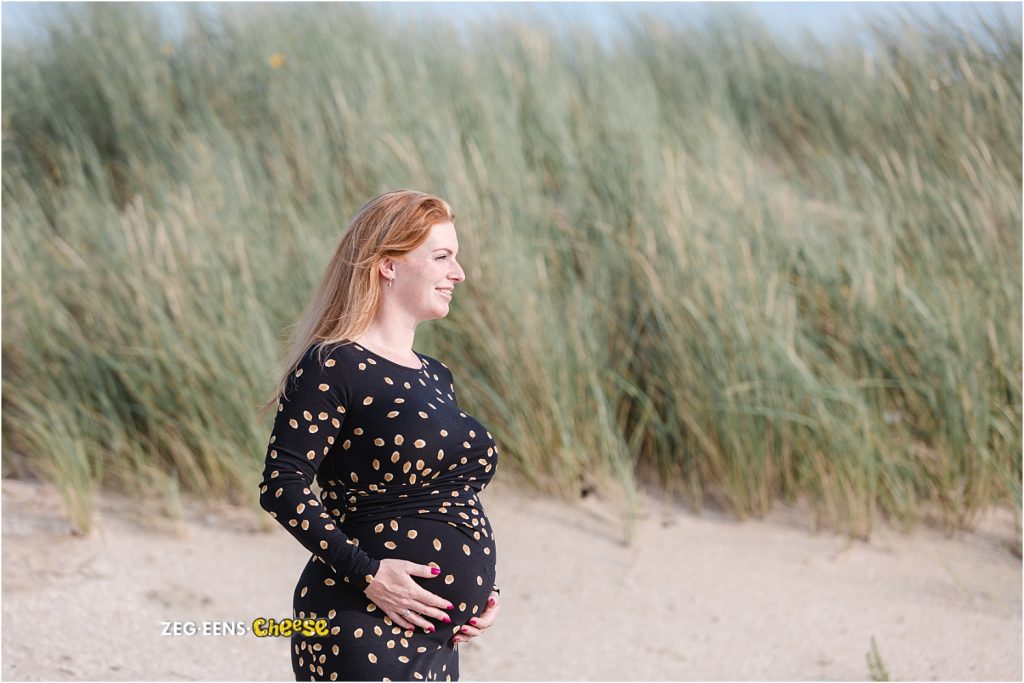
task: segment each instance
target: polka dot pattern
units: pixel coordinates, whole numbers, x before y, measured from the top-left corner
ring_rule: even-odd
[[[398,364],[352,342],[318,353],[311,346],[292,374],[279,404],[260,486],[260,504],[312,554],[293,592],[293,617],[328,618],[330,635],[323,637],[292,636],[292,665],[298,680],[458,680],[458,647],[450,641],[460,627],[483,611],[495,581],[496,551],[494,536],[477,494],[487,486],[498,463],[498,449],[489,431],[457,405],[453,376],[445,364],[419,353],[420,368]],[[384,558],[397,558],[441,568],[440,576],[412,580],[455,605],[449,624],[427,617],[436,631],[402,630],[363,593]]]

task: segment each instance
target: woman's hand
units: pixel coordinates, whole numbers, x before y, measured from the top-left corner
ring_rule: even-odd
[[[423,628],[427,632],[433,632],[436,628],[423,617],[427,616],[446,623],[452,622],[445,610],[453,610],[454,606],[444,599],[424,589],[412,580],[411,576],[433,578],[439,574],[440,570],[430,565],[424,565],[398,559],[382,559],[378,570],[364,592],[370,600],[380,608],[398,625],[407,629]]]
[[[487,606],[479,617],[471,618],[469,625],[463,625],[460,629],[459,633],[453,637],[453,643],[463,642],[480,635],[494,623],[500,610],[500,593],[492,592],[488,600]]]

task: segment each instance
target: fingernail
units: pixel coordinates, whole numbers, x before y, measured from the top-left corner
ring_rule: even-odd
[[[454,605],[450,604],[448,605],[447,605],[446,609],[451,610],[452,610],[454,609]]]
[[[492,597],[488,599],[488,604],[493,606],[495,603],[495,599]]]
[[[427,627],[425,628],[426,632],[430,633],[434,632],[434,628],[432,627]]]
[[[446,616],[441,620],[445,623],[451,623],[451,619],[448,617]]]
[[[456,643],[460,642],[460,639],[457,637],[456,636],[453,640],[454,643]]]
[[[440,569],[435,567],[432,567],[431,570],[432,574],[436,575],[440,574]]]
[[[477,624],[475,623],[477,623],[475,618],[471,618],[469,621],[470,624],[474,626]]]

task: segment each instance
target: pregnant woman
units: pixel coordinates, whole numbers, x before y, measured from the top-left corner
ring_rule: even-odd
[[[284,376],[263,410],[277,409],[260,488],[260,505],[312,553],[293,591],[294,618],[327,619],[327,636],[292,635],[291,658],[296,680],[459,680],[458,642],[478,636],[495,622],[501,603],[495,581],[496,549],[492,530],[478,496],[494,475],[499,450],[487,429],[458,406],[453,376],[446,364],[412,349],[418,323],[447,316],[456,285],[464,280],[452,210],[442,198],[406,190],[381,194],[362,207],[342,238],[295,333]],[[311,490],[315,476],[320,489],[319,497]]]

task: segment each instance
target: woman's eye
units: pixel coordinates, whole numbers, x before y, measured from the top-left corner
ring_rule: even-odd
[[[441,255],[437,257],[437,260],[443,259],[447,257],[447,255]]]

